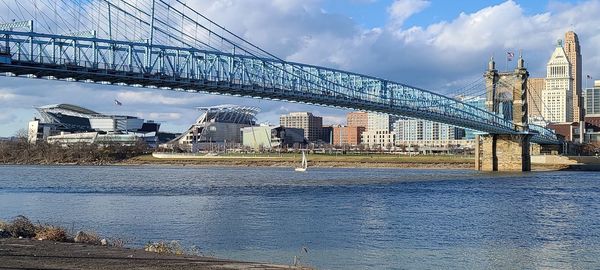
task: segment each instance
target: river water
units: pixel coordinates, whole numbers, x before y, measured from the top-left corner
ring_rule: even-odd
[[[74,230],[84,229],[97,231],[102,235],[125,238],[131,246],[138,247],[149,241],[178,240],[185,246],[198,246],[203,254],[225,258],[291,264],[295,255],[303,264],[323,269],[448,269],[456,268],[553,269],[600,269],[600,174],[591,172],[542,172],[507,174],[488,174],[465,170],[353,169],[311,169],[306,173],[295,173],[291,168],[201,168],[158,166],[120,167],[80,167],[0,166],[0,219],[8,220],[21,213],[31,219],[64,226]]]

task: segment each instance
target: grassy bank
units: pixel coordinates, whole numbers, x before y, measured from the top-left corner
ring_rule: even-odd
[[[348,154],[344,155],[326,154],[309,154],[308,159],[309,167],[361,167],[404,168],[473,168],[475,159],[471,156],[461,156],[439,155],[434,156],[420,155],[415,156],[382,154]],[[232,154],[216,156],[183,156],[175,158],[157,158],[150,155],[142,155],[128,159],[123,163],[136,165],[145,164],[191,165],[204,166],[232,166],[255,167],[259,166],[274,167],[293,167],[299,165],[301,158],[301,154],[295,153],[287,153],[279,154],[275,153],[267,154],[237,154]]]

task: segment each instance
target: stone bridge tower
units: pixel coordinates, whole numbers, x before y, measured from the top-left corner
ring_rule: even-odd
[[[512,72],[503,72],[501,73],[496,70],[493,58],[489,61],[488,68],[484,75],[486,82],[486,109],[491,112],[495,113],[505,119],[513,122],[516,134],[486,134],[477,136],[476,141],[476,169],[482,171],[531,171],[530,141],[532,136],[529,132],[528,124],[527,93],[527,81],[529,74],[525,67],[523,58],[519,56],[517,68]]]

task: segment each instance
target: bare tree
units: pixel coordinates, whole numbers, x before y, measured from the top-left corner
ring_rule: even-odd
[[[15,132],[14,137],[18,139],[18,140],[22,140],[27,141],[28,139],[28,129],[24,128],[21,128]]]

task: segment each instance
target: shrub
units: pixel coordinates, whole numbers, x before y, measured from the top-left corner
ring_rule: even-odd
[[[35,238],[39,240],[46,240],[60,242],[65,242],[68,240],[68,236],[64,228],[52,226],[39,226],[36,232]]]
[[[16,238],[20,237],[27,238],[35,237],[36,229],[32,222],[27,218],[25,217],[20,215],[15,218],[8,227],[8,231],[12,236]]]
[[[78,231],[74,239],[74,242],[95,245],[100,245],[101,243],[101,239],[99,235],[93,232],[88,232]]]
[[[186,253],[185,251],[178,241],[172,241],[169,243],[162,241],[158,241],[160,242],[156,242],[152,243],[150,242],[145,245],[144,250],[148,252],[152,252],[162,254],[168,254],[183,255]]]

